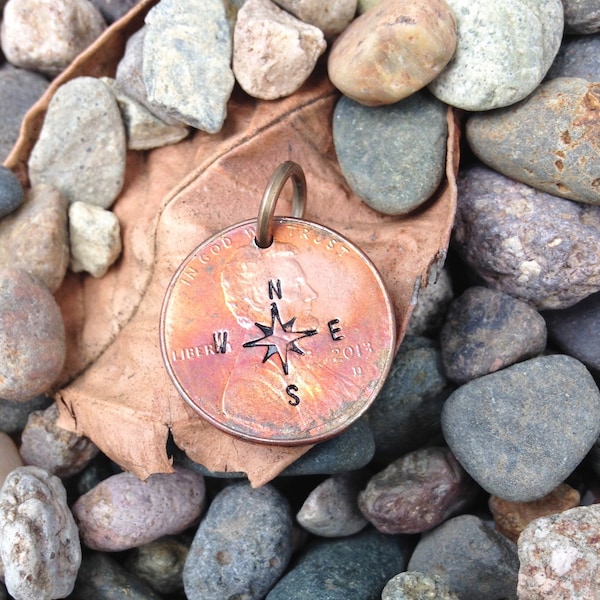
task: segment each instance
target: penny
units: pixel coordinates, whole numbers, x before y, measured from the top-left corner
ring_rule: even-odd
[[[379,273],[364,253],[341,235],[321,225],[294,217],[271,217],[272,243],[263,249],[257,243],[256,219],[237,224],[204,242],[187,257],[176,272],[166,292],[160,323],[161,347],[166,368],[182,397],[210,423],[236,436],[256,442],[291,445],[319,442],[344,430],[368,409],[388,374],[395,348],[395,322],[391,302]]]

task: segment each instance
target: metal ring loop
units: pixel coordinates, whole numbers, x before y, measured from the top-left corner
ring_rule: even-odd
[[[292,216],[296,218],[303,218],[306,204],[306,182],[303,170],[296,162],[286,161],[278,166],[271,176],[266,188],[259,208],[256,233],[256,244],[261,248],[266,248],[270,246],[273,240],[273,218],[276,204],[280,194],[287,180],[291,177],[293,185],[293,199]]]

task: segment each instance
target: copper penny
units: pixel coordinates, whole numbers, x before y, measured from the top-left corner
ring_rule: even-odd
[[[164,300],[160,326],[161,347],[166,368],[183,398],[210,423],[238,437],[261,443],[292,445],[319,442],[341,432],[365,412],[382,386],[391,365],[395,347],[395,322],[391,302],[378,271],[361,250],[337,233],[321,225],[295,217],[274,217],[270,214],[267,247],[261,248],[257,242],[257,219],[237,224],[206,240],[185,259],[171,281]]]

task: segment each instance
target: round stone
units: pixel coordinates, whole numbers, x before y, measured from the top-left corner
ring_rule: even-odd
[[[357,0],[329,0],[325,3],[320,0],[274,0],[277,5],[296,16],[300,20],[319,28],[328,39],[342,32],[354,18],[357,7]]]
[[[429,86],[432,93],[443,102],[470,111],[483,111],[510,105],[524,98],[534,90],[543,79],[559,49],[563,31],[563,6],[561,0],[521,0],[499,3],[494,0],[479,0],[476,4],[469,0],[447,0],[457,20],[457,46],[455,56],[448,66]]]
[[[406,571],[395,576],[388,582],[382,591],[381,600],[459,600],[458,596],[450,591],[445,583],[438,577],[415,571]]]
[[[0,270],[0,397],[14,401],[25,401],[49,389],[58,377],[64,364],[66,353],[65,328],[60,310],[52,294],[38,279],[24,271],[13,269]]]
[[[415,93],[401,101],[387,106],[367,107],[343,96],[334,109],[333,136],[336,152],[343,175],[354,192],[367,204],[376,211],[392,215],[406,214],[421,205],[432,196],[444,176],[447,139],[447,107],[424,91]]]
[[[328,60],[328,74],[333,84],[346,96],[364,105],[375,106],[394,103],[422,88],[440,74],[453,55],[456,47],[456,19],[445,0],[428,0],[416,3],[409,0],[389,0],[380,6],[356,18],[334,42]]]
[[[12,212],[21,206],[24,200],[24,192],[21,183],[13,172],[0,164],[0,218],[1,218]]]
[[[565,28],[568,33],[589,34],[597,33],[600,29],[600,8],[595,0],[563,0],[564,10]]]
[[[585,79],[590,82],[596,82],[600,81],[600,37],[592,35],[584,36],[564,37],[561,47],[551,67],[546,76],[547,80],[562,77]],[[599,24],[600,22],[600,11],[599,13]]]
[[[549,355],[531,359],[469,382],[456,390],[445,403],[442,415],[442,426],[445,438],[451,450],[463,467],[486,491],[503,499],[518,502],[528,502],[544,496],[566,479],[584,458],[600,434],[600,393],[592,377],[582,363],[567,355]]]

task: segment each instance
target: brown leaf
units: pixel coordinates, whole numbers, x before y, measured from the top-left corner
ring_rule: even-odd
[[[116,265],[102,279],[70,274],[57,294],[68,332],[68,360],[56,395],[62,427],[90,437],[111,459],[143,479],[156,472],[172,472],[172,466],[165,447],[169,430],[179,448],[212,471],[244,471],[254,486],[265,484],[311,447],[279,447],[250,443],[226,434],[201,419],[178,395],[162,363],[158,335],[159,312],[170,277],[183,258],[198,244],[224,227],[257,215],[258,206],[270,174],[284,160],[295,160],[305,169],[308,186],[307,218],[339,231],[365,250],[380,270],[392,296],[398,323],[398,341],[404,335],[418,286],[426,283],[431,269],[443,262],[454,217],[456,198],[455,176],[458,160],[458,130],[450,110],[447,178],[427,205],[405,217],[388,217],[371,210],[352,193],[342,176],[334,152],[331,127],[333,109],[338,96],[323,72],[318,72],[290,98],[271,102],[257,101],[236,90],[228,105],[228,117],[222,131],[212,136],[199,131],[183,142],[144,153],[128,153],[126,185],[113,208],[121,223],[124,251]],[[156,1],[145,1],[103,35],[56,82],[25,120],[20,140],[7,162],[26,181],[26,161],[38,134],[47,104],[56,87],[70,78],[86,74],[113,75],[128,36],[142,24],[144,15]],[[280,212],[289,211],[290,204],[282,201]]]

